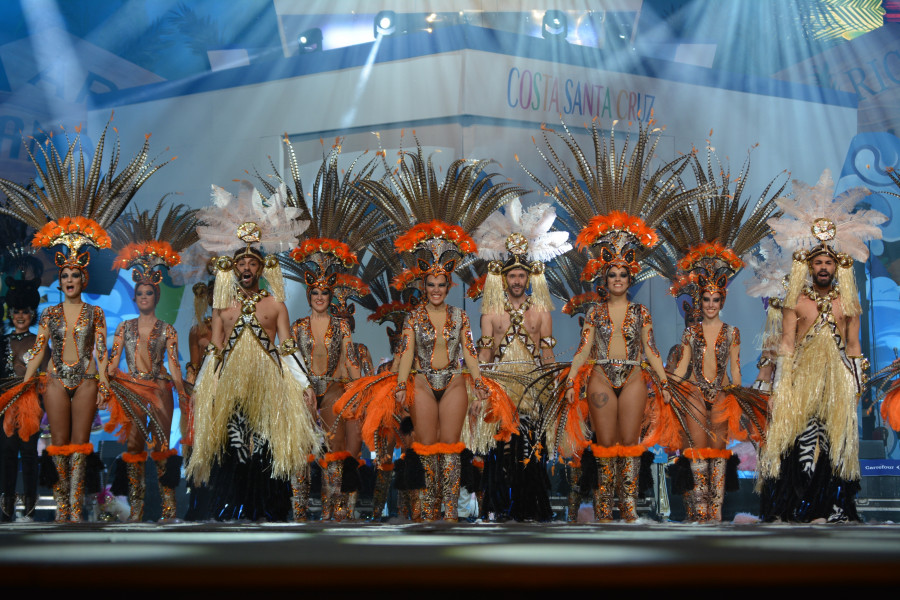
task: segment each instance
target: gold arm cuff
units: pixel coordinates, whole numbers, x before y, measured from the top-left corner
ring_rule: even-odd
[[[553,349],[557,343],[557,341],[554,337],[550,336],[545,336],[540,339],[540,345],[542,348],[546,348]]]
[[[482,336],[476,341],[476,346],[479,350],[484,349],[492,349],[494,344],[494,338],[490,336]]]
[[[280,355],[285,356],[291,355],[297,351],[298,347],[295,339],[289,338],[282,341],[280,345],[278,350]]]

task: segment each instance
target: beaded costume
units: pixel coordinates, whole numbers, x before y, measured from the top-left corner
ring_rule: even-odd
[[[784,338],[779,352],[772,395],[772,410],[766,441],[760,453],[759,467],[762,519],[807,522],[818,519],[836,522],[859,519],[854,500],[860,485],[857,417],[859,395],[865,382],[868,363],[863,356],[849,356],[848,346],[859,348],[859,340],[845,337],[858,331],[858,321],[861,310],[852,269],[854,260],[865,260],[869,254],[864,242],[882,237],[879,226],[887,218],[878,211],[853,208],[868,191],[856,187],[833,199],[833,179],[826,169],[815,186],[794,181],[795,202],[782,202],[786,217],[769,220],[778,244],[795,255],[784,305]],[[824,254],[834,261],[836,285],[824,293],[808,283],[813,259]],[[818,312],[806,332],[796,331],[801,309],[810,314],[810,300]]]

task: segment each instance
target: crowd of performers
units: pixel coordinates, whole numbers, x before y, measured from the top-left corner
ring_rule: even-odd
[[[724,492],[736,482],[737,457],[726,448],[734,441],[750,441],[758,450],[762,521],[858,520],[854,500],[859,481],[857,406],[867,378],[859,340],[860,305],[851,266],[868,255],[864,242],[879,237],[883,214],[855,207],[865,191],[855,189],[836,198],[828,171],[814,187],[795,181],[791,198],[777,176],[754,201],[741,197],[749,175],[749,158],[735,178],[710,150],[705,160],[694,151],[661,166],[653,159],[657,138],[650,122],[620,141],[591,125],[592,160],[565,125],[557,131],[542,126],[541,169],[522,167],[548,201],[522,208],[526,190],[491,171],[492,160],[455,160],[440,179],[422,149],[401,152],[395,169],[382,150],[365,164],[339,168],[340,143],[325,153],[311,193],[305,195],[292,147],[285,141],[292,177],[273,172],[242,183],[237,197],[213,185],[211,206],[195,211],[179,206],[125,212],[130,200],[161,165],[148,158],[148,144],[119,172],[100,173],[105,129],[86,173],[77,138],[62,157],[51,143],[36,146],[39,183],[23,186],[0,180],[8,201],[0,211],[26,224],[34,248],[62,247],[55,259],[63,301],[37,315],[37,281],[27,277],[25,244],[11,244],[2,388],[2,520],[14,518],[18,454],[22,457],[24,517],[33,516],[39,479],[53,490],[57,522],[82,521],[86,494],[99,492],[101,462],[89,440],[98,408],[110,409],[106,427],[127,446],[114,465],[112,493],[128,496],[131,521],[143,521],[148,460],[155,462],[163,519],[232,520],[306,521],[314,482],[321,491],[321,520],[355,519],[364,445],[375,458],[373,520],[381,519],[391,484],[398,491],[400,517],[415,520],[457,520],[461,487],[477,494],[481,516],[543,521],[550,519],[548,463],[559,460],[570,486],[567,519],[575,522],[582,500],[591,500],[596,521],[636,521],[638,498],[648,486],[653,445],[670,453],[673,491],[683,495],[688,522],[721,522]],[[768,299],[769,312],[756,382],[744,387],[740,367],[741,332],[720,319],[730,282],[748,262],[756,274],[747,292]],[[119,324],[109,344],[104,312],[81,299],[89,278],[90,247],[118,251],[114,269],[132,269],[137,318]],[[649,309],[629,299],[630,287],[654,274],[667,278],[684,311],[686,328],[665,362],[657,348]],[[155,315],[166,271],[177,285],[193,285],[196,317],[183,379],[176,330]],[[368,348],[353,341],[355,302],[371,311],[370,321],[387,324],[392,358],[375,368]],[[571,362],[560,362],[554,350],[551,295],[566,300],[562,313],[579,317],[582,335]],[[468,285],[468,296],[481,300],[479,336],[466,312],[446,302],[456,274]],[[285,302],[285,276],[305,286],[310,315],[291,321]],[[182,456],[169,444],[176,394],[181,411]],[[174,494],[183,468],[190,487],[190,505],[178,513]],[[49,424],[50,442],[39,462],[37,444],[43,412]],[[878,376],[882,382],[896,374],[893,366]]]

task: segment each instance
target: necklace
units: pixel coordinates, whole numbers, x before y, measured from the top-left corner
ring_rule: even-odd
[[[832,301],[839,296],[837,289],[833,288],[826,294],[824,296],[820,295],[814,287],[808,285],[803,289],[803,293],[816,302],[819,313],[830,313],[832,309]]]
[[[270,294],[265,290],[261,290],[250,295],[248,295],[242,289],[241,291],[244,297],[239,299],[242,304],[242,313],[246,315],[252,314],[255,310],[256,304],[263,298],[268,296]]]
[[[514,308],[511,304],[508,297],[506,297],[504,302],[505,304],[504,309],[509,315],[511,322],[515,325],[521,325],[524,319],[524,313],[530,308],[532,301],[532,296],[527,296],[525,301],[518,308]]]

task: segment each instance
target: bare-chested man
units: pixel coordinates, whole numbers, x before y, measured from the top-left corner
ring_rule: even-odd
[[[549,498],[549,481],[546,471],[546,460],[533,450],[538,441],[535,431],[540,416],[541,406],[537,399],[526,394],[525,385],[510,382],[503,384],[511,399],[517,404],[520,416],[520,432],[507,443],[499,444],[494,454],[485,464],[485,507],[488,513],[503,513],[516,520],[549,520],[552,516]],[[551,312],[545,309],[533,306],[533,297],[525,293],[533,270],[543,267],[540,263],[528,263],[513,255],[503,267],[501,272],[506,292],[503,312],[482,315],[481,322],[482,337],[478,342],[479,360],[482,364],[493,363],[495,369],[525,375],[537,366],[554,362]]]
[[[858,314],[848,316],[847,303],[856,304],[856,299],[842,298],[835,283],[836,268],[851,269],[852,261],[826,244],[821,244],[808,253],[807,259],[813,282],[805,287],[792,308],[784,307],[782,340],[778,355],[768,436],[760,458],[762,502],[762,518],[767,521],[837,521],[858,520],[855,504],[855,495],[859,488],[857,407],[861,382],[866,365],[862,356],[859,338],[860,318]]]
[[[259,250],[249,247],[236,252],[231,264],[220,259],[219,270],[233,268],[237,284],[217,281],[217,285],[233,285],[237,302],[213,311],[211,342],[195,388],[194,447],[188,471],[199,482],[208,480],[211,496],[208,514],[199,518],[225,520],[243,519],[287,520],[291,508],[289,476],[306,463],[308,455],[316,451],[319,433],[315,427],[312,414],[314,395],[304,374],[290,330],[288,313],[284,304],[259,286],[260,276],[269,263]]]

